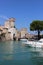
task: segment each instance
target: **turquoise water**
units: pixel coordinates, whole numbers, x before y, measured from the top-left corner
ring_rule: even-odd
[[[20,41],[19,42],[11,41],[8,41],[4,42],[0,42],[0,65],[43,65],[43,49],[39,48],[32,48],[25,46],[25,44]]]

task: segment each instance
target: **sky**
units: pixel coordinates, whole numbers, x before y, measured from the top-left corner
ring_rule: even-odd
[[[18,30],[20,30],[22,28],[27,28],[29,33],[30,31],[30,23],[34,20],[43,20],[43,0],[0,0],[0,25],[4,25],[4,22],[9,18],[13,17],[17,20],[15,20],[15,25]]]

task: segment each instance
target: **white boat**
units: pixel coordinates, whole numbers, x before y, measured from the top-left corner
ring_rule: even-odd
[[[43,48],[43,39],[38,40],[40,41],[28,41],[27,39],[27,43],[24,43],[27,45],[33,47],[38,47]]]
[[[20,39],[20,41],[25,42],[27,42],[27,39]]]

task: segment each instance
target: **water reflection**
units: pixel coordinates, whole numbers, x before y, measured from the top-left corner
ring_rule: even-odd
[[[13,60],[13,55],[9,54],[11,55],[7,54],[3,56],[3,59],[6,60]]]
[[[43,48],[30,48],[31,53],[33,53],[35,57],[43,57]]]
[[[43,65],[43,49],[39,48],[33,48],[33,50],[31,50],[31,55],[32,53],[31,57],[31,61],[33,64],[34,65]]]
[[[1,51],[0,49],[1,52],[0,53],[5,53],[3,54],[8,53],[10,53],[8,54],[13,53],[13,41],[9,41],[9,44],[8,42],[4,42],[1,47]]]
[[[8,42],[4,42],[3,44],[3,41],[1,45],[0,43],[0,48],[1,46],[0,51],[0,60],[11,60],[13,57],[12,53],[13,55],[13,41],[9,41],[9,44]]]
[[[41,48],[31,48],[26,46],[20,42],[10,41],[6,41],[8,42],[1,42],[0,45],[0,61],[1,65],[43,65],[43,49]],[[9,61],[10,61],[10,62],[9,63]]]
[[[37,48],[26,46],[25,43],[22,43],[22,47],[23,46],[27,47],[27,51],[30,53],[34,54],[34,56],[41,57],[43,57],[43,48],[38,48],[37,46]],[[25,51],[26,51],[26,50],[25,49]]]

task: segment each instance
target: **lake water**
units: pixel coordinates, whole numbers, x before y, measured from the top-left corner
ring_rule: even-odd
[[[20,41],[19,42],[15,41],[7,41],[5,42],[0,42],[0,65],[43,65],[43,49],[39,48],[31,48],[24,45],[25,44]]]

